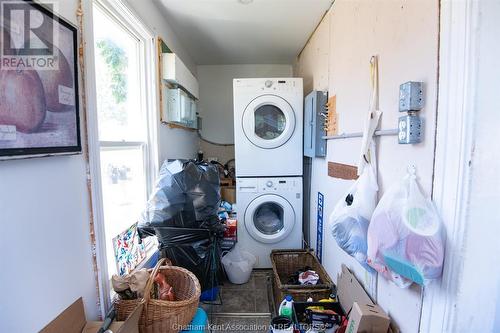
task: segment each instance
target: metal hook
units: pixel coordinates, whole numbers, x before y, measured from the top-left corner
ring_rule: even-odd
[[[415,177],[416,177],[416,166],[414,164],[410,164],[407,169],[409,175]]]

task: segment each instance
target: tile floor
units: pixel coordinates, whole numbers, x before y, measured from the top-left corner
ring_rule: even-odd
[[[230,333],[237,332],[245,332],[258,333],[268,332],[269,325],[274,309],[272,302],[272,270],[255,270],[252,275],[248,283],[241,285],[236,285],[226,282],[221,288],[222,305],[206,304],[201,305],[208,314],[212,332]]]

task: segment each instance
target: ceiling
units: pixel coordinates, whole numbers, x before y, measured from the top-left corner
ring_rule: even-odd
[[[291,64],[300,51],[331,4],[334,0],[177,0],[156,0],[164,13],[165,17],[186,50],[197,65],[234,64]],[[248,5],[241,3],[251,1]]]

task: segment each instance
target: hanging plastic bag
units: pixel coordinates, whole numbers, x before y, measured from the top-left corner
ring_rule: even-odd
[[[230,281],[235,284],[243,284],[247,282],[250,278],[251,273],[253,268],[256,262],[256,257],[252,254],[248,252],[240,250],[238,244],[236,247],[224,256],[221,260]]]
[[[395,282],[399,287],[406,288],[414,282],[421,285],[425,285],[441,276],[444,257],[444,236],[442,230],[442,223],[435,207],[431,200],[423,195],[416,180],[416,171],[414,167],[410,167],[407,176],[399,183],[388,190],[381,199],[372,217],[368,230],[368,264],[374,268],[386,278]]]
[[[364,266],[369,267],[366,265],[367,253],[367,234],[369,222],[377,203],[377,199],[378,185],[373,165],[376,164],[373,157],[371,163],[367,163],[361,175],[336,205],[330,217],[329,222],[332,235],[339,247],[352,256]],[[372,145],[371,152],[374,157],[374,145]]]

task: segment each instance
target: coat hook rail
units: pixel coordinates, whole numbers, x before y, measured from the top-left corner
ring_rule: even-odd
[[[327,140],[342,139],[358,137],[362,137],[364,133],[360,132],[357,132],[353,133],[343,133],[338,135],[330,136],[323,136],[322,138]],[[397,136],[400,130],[396,129],[390,129],[386,130],[376,130],[374,136]]]

